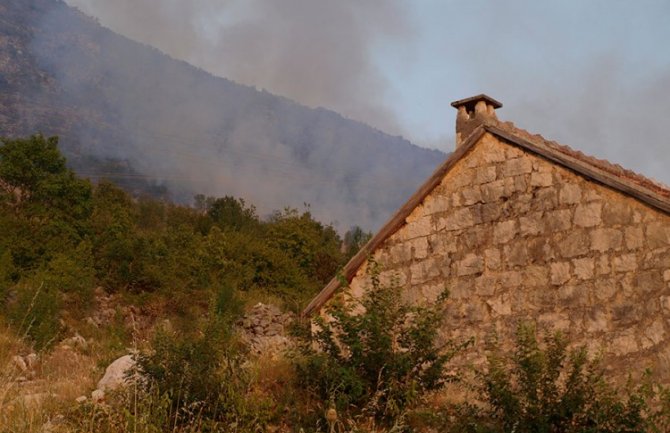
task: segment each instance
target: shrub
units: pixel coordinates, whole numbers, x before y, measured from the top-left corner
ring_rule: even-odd
[[[42,350],[54,343],[61,330],[59,318],[61,298],[57,290],[46,286],[43,282],[39,283],[39,276],[19,282],[13,289],[13,298],[8,302],[7,315],[8,321],[19,335],[25,335],[32,340],[37,350]]]
[[[427,391],[438,389],[455,378],[446,373],[445,366],[462,345],[457,345],[450,341],[440,345],[437,341],[438,331],[443,322],[442,301],[430,306],[411,305],[402,301],[402,288],[395,283],[383,286],[379,278],[379,268],[374,262],[370,262],[371,287],[358,299],[347,295],[340,301],[335,300],[325,311],[328,320],[318,317],[314,319],[318,329],[312,336],[312,341],[303,347],[304,353],[296,364],[301,384],[312,392],[319,399],[333,402],[339,410],[352,411],[352,415],[366,413],[387,424],[400,417]]]
[[[488,372],[481,376],[481,395],[482,405],[466,404],[460,408],[460,417],[453,431],[478,433],[511,432],[528,433],[535,432],[588,433],[633,432],[662,431],[657,429],[662,419],[667,420],[668,395],[665,391],[661,392],[667,407],[662,407],[652,410],[647,403],[657,389],[648,382],[621,394],[607,384],[597,360],[590,360],[584,347],[568,351],[568,340],[559,334],[548,335],[541,344],[537,338],[534,326],[524,324],[518,327],[515,353],[508,357],[496,351],[489,357]]]

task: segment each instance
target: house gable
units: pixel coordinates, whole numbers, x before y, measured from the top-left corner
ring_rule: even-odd
[[[432,302],[445,287],[452,293],[447,303],[447,326],[444,338],[474,338],[481,343],[494,331],[506,342],[520,320],[534,320],[542,326],[570,333],[572,340],[605,351],[608,366],[614,367],[634,361],[639,365],[654,366],[656,373],[670,380],[670,332],[665,319],[670,316],[670,218],[662,189],[646,186],[637,178],[618,176],[609,169],[530,140],[495,125],[480,126],[378,234],[345,273],[354,295],[368,285],[365,262],[369,255],[382,266],[381,281],[394,280],[406,288],[405,297],[416,302]],[[306,312],[316,311],[338,288],[328,285]],[[484,361],[481,353],[471,352],[469,361],[476,363]]]

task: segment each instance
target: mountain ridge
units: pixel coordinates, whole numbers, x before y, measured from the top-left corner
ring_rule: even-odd
[[[299,207],[308,202],[316,217],[344,229],[355,224],[372,230],[380,225],[418,186],[446,156],[442,152],[420,148],[402,137],[395,137],[322,107],[310,108],[289,99],[212,74],[103,27],[96,20],[58,0],[10,0],[0,10],[0,130],[3,135],[25,135],[38,131],[62,137],[62,148],[77,172],[94,178],[109,177],[141,192],[161,193],[185,203],[196,193],[243,196],[266,212],[285,206]]]

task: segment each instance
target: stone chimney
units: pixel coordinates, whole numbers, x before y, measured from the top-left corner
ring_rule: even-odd
[[[458,110],[456,122],[456,147],[458,148],[470,135],[479,125],[497,122],[497,118],[495,113],[495,109],[502,107],[503,104],[484,94],[479,95],[456,101],[450,104]]]

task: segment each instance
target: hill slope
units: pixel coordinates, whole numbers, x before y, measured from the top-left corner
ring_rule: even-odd
[[[130,187],[158,193],[167,191],[171,198],[187,202],[195,193],[244,196],[263,212],[287,205],[299,207],[308,202],[317,219],[336,223],[341,230],[355,224],[374,230],[398,207],[445,157],[441,152],[422,149],[401,138],[388,135],[325,109],[311,109],[280,97],[213,76],[186,63],[172,59],[157,50],[132,41],[100,26],[97,22],[58,0],[5,0],[0,6],[0,135],[25,135],[36,131],[60,135],[63,150],[78,173],[94,178],[108,177]]]

